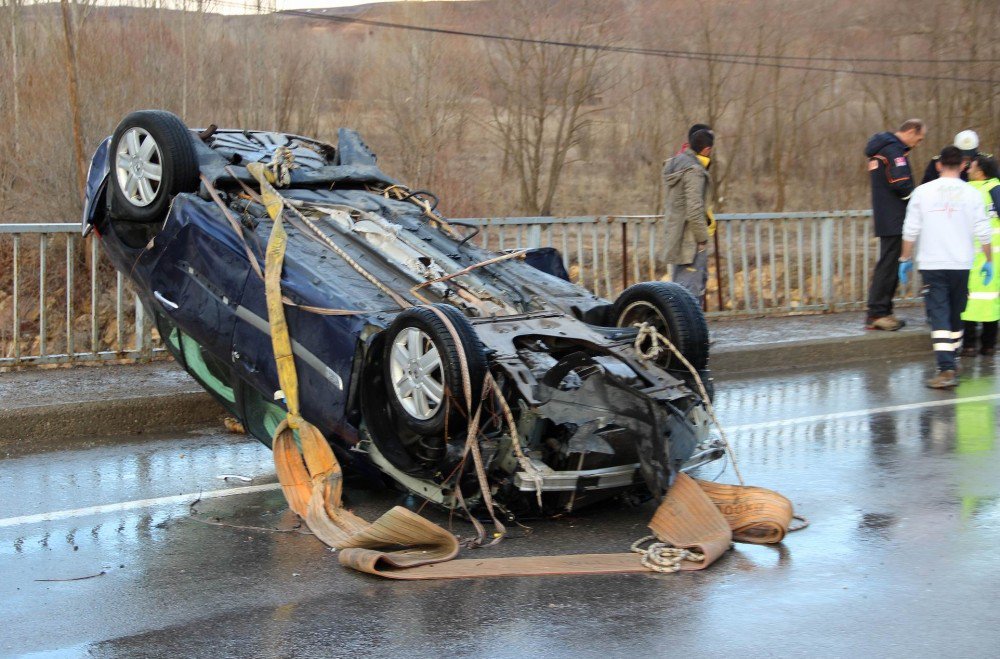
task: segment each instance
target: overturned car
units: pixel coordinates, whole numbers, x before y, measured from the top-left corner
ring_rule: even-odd
[[[547,248],[497,254],[472,243],[478,227],[444,219],[431,192],[409,190],[377,169],[375,156],[353,130],[340,129],[336,146],[284,133],[220,129],[190,130],[176,116],[160,110],[130,113],[98,148],[91,163],[83,221],[84,232],[95,231],[116,268],[131,279],[173,357],[255,436],[268,445],[284,415],[261,271],[272,226],[249,165],[260,162],[270,167],[287,209],[288,244],[280,283],[301,394],[302,416],[323,433],[348,474],[396,486],[447,508],[477,504],[485,488],[508,517],[557,513],[612,496],[663,497],[677,473],[722,457],[722,445],[709,437],[705,396],[710,396],[707,326],[696,300],[680,287],[666,282],[645,282],[628,288],[612,303],[570,282],[557,251]],[[678,352],[656,347],[657,336],[668,338]],[[469,441],[475,442],[477,467],[468,459]]]

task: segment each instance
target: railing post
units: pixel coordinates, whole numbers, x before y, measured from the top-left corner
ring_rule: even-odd
[[[821,232],[820,269],[822,289],[822,299],[828,310],[832,310],[834,306],[834,283],[833,279],[834,241],[835,218],[831,217],[822,218]]]
[[[12,332],[14,347],[13,354],[16,365],[19,369],[21,360],[20,311],[19,307],[20,295],[20,234],[14,234],[13,239],[13,289],[12,312],[13,325]]]
[[[67,359],[72,363],[75,357],[74,326],[74,312],[73,297],[75,292],[74,275],[75,238],[74,234],[68,234],[66,238],[66,289],[65,293],[66,301],[66,349]]]
[[[628,219],[623,219],[621,223],[621,233],[622,255],[621,261],[622,263],[622,272],[623,290],[629,287],[628,262],[629,253],[628,250]]]
[[[613,229],[613,225],[615,218],[608,216],[604,231],[603,259],[604,263],[605,289],[606,296],[611,297],[612,293],[610,258],[610,248],[611,236]]]
[[[116,321],[116,335],[117,351],[123,355],[127,352],[125,345],[125,330],[124,307],[125,303],[123,274],[119,271],[115,271],[116,284],[115,297]]]
[[[713,234],[714,256],[716,282],[717,288],[717,297],[718,311],[724,311],[723,280],[721,266],[721,261],[720,234],[721,225],[717,220],[715,223],[715,230]],[[706,294],[706,305],[708,297]]]
[[[90,322],[91,344],[91,353],[96,355],[98,351],[98,306],[97,283],[97,260],[98,262],[97,240],[92,233],[87,239],[90,251],[90,284],[91,288],[90,295]]]
[[[46,291],[47,267],[46,262],[47,240],[47,234],[43,233],[39,235],[39,351],[39,356],[44,358],[47,354],[47,334]]]
[[[147,362],[151,360],[152,356],[152,345],[149,318],[147,318],[144,307],[137,293],[134,297],[135,301],[135,322],[136,348],[138,355],[138,361],[143,362]]]
[[[530,248],[537,248],[541,246],[542,227],[538,224],[532,224],[528,228],[525,247]]]

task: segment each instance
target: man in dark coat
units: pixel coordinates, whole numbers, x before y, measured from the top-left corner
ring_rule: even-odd
[[[893,315],[893,299],[898,283],[898,261],[902,247],[902,230],[908,200],[915,186],[907,154],[925,138],[926,130],[923,120],[910,119],[902,123],[897,131],[877,133],[871,137],[865,149],[872,186],[872,204],[875,234],[879,239],[879,258],[874,270],[869,292],[866,328],[891,331],[897,330],[905,324]]]

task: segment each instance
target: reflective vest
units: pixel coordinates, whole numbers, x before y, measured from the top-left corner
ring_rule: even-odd
[[[983,284],[981,269],[986,260],[977,240],[975,244],[976,256],[970,272],[969,287],[969,297],[966,309],[962,315],[964,321],[977,322],[1000,321],[1000,276],[994,276],[993,280],[988,286]],[[974,186],[982,194],[990,220],[992,229],[991,248],[994,268],[1000,267],[1000,220],[992,200],[990,190],[1000,185],[1000,180],[994,178],[983,181],[970,181],[970,185]]]

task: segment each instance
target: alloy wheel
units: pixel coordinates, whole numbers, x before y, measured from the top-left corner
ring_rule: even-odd
[[[430,419],[438,410],[444,397],[444,370],[440,353],[429,335],[419,329],[410,327],[399,333],[394,339],[390,357],[390,374],[393,393],[406,412],[420,421]]]
[[[146,207],[155,200],[161,184],[162,172],[162,156],[159,146],[149,132],[139,127],[134,127],[127,130],[119,140],[116,156],[116,175],[118,184],[126,199],[135,206]]]

